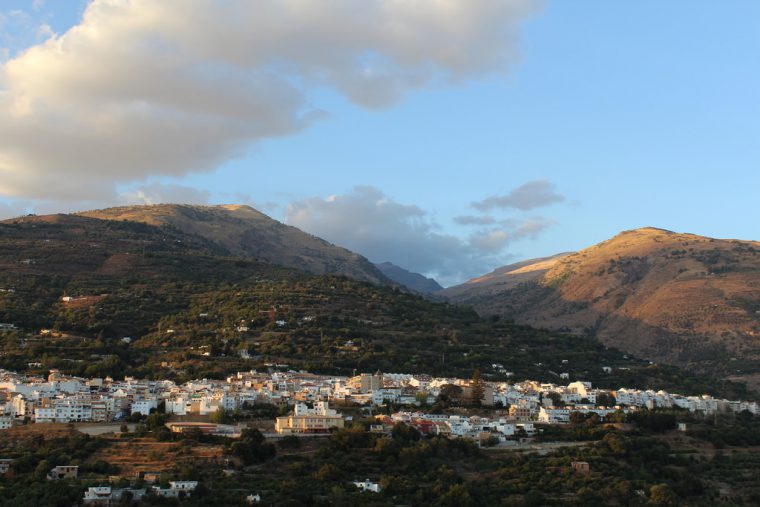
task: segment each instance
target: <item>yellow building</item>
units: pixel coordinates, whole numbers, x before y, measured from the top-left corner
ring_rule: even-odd
[[[293,415],[276,418],[275,430],[279,434],[322,433],[327,433],[332,428],[344,428],[344,420],[342,416],[333,409],[330,409],[327,402],[317,402],[313,408],[308,408],[304,403],[296,403]]]

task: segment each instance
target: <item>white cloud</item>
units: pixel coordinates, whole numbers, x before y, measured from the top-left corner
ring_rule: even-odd
[[[167,203],[194,204],[206,204],[209,202],[210,192],[206,190],[201,190],[181,185],[173,184],[151,183],[153,184],[144,185],[121,194],[120,199],[124,204],[144,204],[149,205]]]
[[[514,189],[506,195],[497,195],[489,197],[481,201],[472,203],[472,207],[481,211],[487,211],[498,208],[514,208],[522,211],[526,211],[564,201],[565,197],[557,192],[554,184],[545,180],[538,180],[526,183]]]
[[[244,155],[252,143],[265,138],[292,135],[323,116],[318,106],[310,103],[311,89],[329,87],[356,103],[369,108],[389,106],[416,89],[439,83],[456,83],[507,70],[516,57],[516,37],[520,22],[534,11],[538,0],[136,0],[93,0],[87,7],[80,24],[25,51],[0,66],[0,195],[63,199],[115,199],[115,184],[209,170],[232,158]]]
[[[50,25],[46,23],[43,23],[38,26],[37,31],[37,35],[39,38],[48,39],[57,36]]]
[[[501,229],[491,229],[477,232],[470,237],[470,243],[477,249],[482,252],[497,253],[501,252],[510,242],[512,239],[511,235],[505,230]]]
[[[484,216],[462,215],[454,218],[454,222],[459,225],[492,225],[496,223],[496,219],[492,216]]]
[[[355,187],[351,193],[323,198],[315,197],[291,203],[285,211],[285,222],[364,255],[374,262],[390,261],[402,267],[434,277],[444,285],[463,281],[505,263],[509,258],[505,250],[511,242],[537,234],[539,228],[524,221],[501,222],[499,227],[476,231],[466,240],[456,236],[439,232],[439,228],[420,207],[396,202],[374,187]]]

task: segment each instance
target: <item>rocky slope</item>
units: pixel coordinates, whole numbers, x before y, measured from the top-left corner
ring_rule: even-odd
[[[439,293],[454,301],[471,304],[483,315],[504,315],[524,324],[551,329],[592,334],[606,344],[653,360],[708,368],[741,375],[760,370],[760,243],[751,241],[721,240],[651,228],[623,232],[612,239],[576,253],[513,265]]]
[[[346,249],[333,245],[322,239],[281,223],[248,206],[237,205],[206,206],[163,204],[159,205],[119,207],[79,213],[79,216],[107,220],[137,222],[176,230],[200,238],[217,246],[224,254],[250,258],[306,271],[315,274],[337,274],[372,283],[386,284],[390,282],[368,259]]]

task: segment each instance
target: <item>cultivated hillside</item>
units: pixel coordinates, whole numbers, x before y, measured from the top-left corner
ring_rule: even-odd
[[[576,253],[505,268],[442,293],[454,301],[472,304],[482,315],[506,315],[520,323],[551,329],[593,334],[606,344],[653,360],[718,369],[726,373],[743,374],[760,369],[760,242],[721,240],[651,228],[623,232],[612,239]]]
[[[239,205],[206,206],[164,204],[159,205],[119,207],[79,213],[80,216],[106,220],[137,222],[160,227],[171,227],[185,234],[196,236],[214,244],[225,254],[240,257],[245,257],[306,271],[315,274],[334,274],[343,275],[359,280],[382,284],[389,283],[388,279],[367,259],[346,249],[333,245],[322,239],[306,233],[294,227],[285,225],[248,206]]]
[[[377,268],[387,277],[393,281],[415,292],[422,294],[431,294],[443,289],[436,280],[424,276],[418,273],[412,272],[389,262],[376,264]]]
[[[321,372],[402,371],[468,376],[478,367],[490,379],[499,374],[492,364],[503,364],[518,377],[557,381],[559,370],[604,386],[656,387],[691,393],[709,390],[737,399],[746,395],[736,384],[720,383],[670,367],[651,368],[648,363],[601,346],[596,340],[572,337],[478,317],[472,309],[433,302],[388,285],[378,285],[333,275],[316,275],[247,257],[228,255],[217,242],[167,226],[120,220],[116,221],[73,215],[18,218],[0,223],[0,324],[0,368],[43,374],[52,367],[71,374],[99,377],[133,375],[139,377],[184,379],[222,378],[230,372],[269,367],[273,364]],[[614,373],[604,372],[600,365],[612,366]]]

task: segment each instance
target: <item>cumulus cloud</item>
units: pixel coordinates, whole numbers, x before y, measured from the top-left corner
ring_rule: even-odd
[[[199,190],[191,187],[175,184],[152,183],[148,185],[144,185],[121,194],[120,199],[124,204],[153,204],[170,203],[193,204],[206,204],[209,202],[210,192],[206,190]]]
[[[488,197],[481,201],[471,203],[472,207],[481,211],[488,211],[501,208],[511,208],[523,211],[527,211],[564,201],[565,197],[557,192],[554,184],[546,180],[538,180],[525,183],[505,195],[497,195]]]
[[[556,220],[544,218],[537,217],[533,218],[529,218],[519,221],[513,221],[514,225],[515,235],[520,238],[525,238],[536,239],[539,234],[549,228],[557,224]]]
[[[454,222],[459,225],[491,225],[496,223],[496,219],[491,216],[480,216],[466,215],[462,215],[454,218]]]
[[[449,234],[441,233],[426,211],[415,205],[404,204],[393,200],[374,187],[361,186],[346,194],[330,196],[326,198],[314,197],[291,203],[284,212],[286,222],[318,236],[362,254],[375,262],[389,261],[406,268],[434,277],[444,285],[456,283],[481,274],[506,262],[509,257],[504,251],[510,243],[536,233],[537,228],[523,221],[503,222],[496,227],[476,231],[465,239]]]
[[[296,134],[324,115],[317,104],[310,104],[312,89],[331,88],[356,103],[369,108],[389,106],[416,89],[440,83],[456,83],[507,70],[516,57],[516,37],[520,23],[536,9],[535,0],[163,0],[91,0],[79,25],[28,49],[0,66],[0,195],[63,199],[115,198],[115,184],[209,170],[247,152],[253,142],[266,138]]]
[[[491,229],[477,232],[470,237],[470,243],[478,250],[482,252],[497,253],[503,250],[509,243],[513,239],[507,231],[502,229]]]

